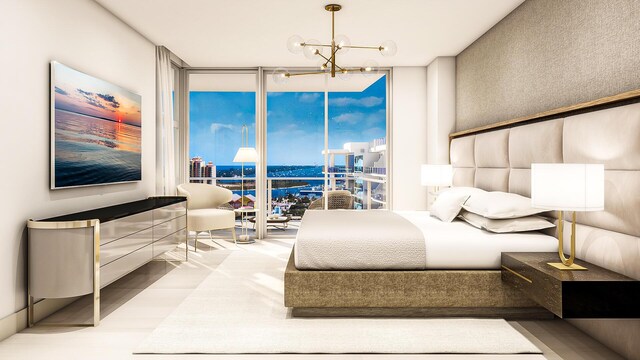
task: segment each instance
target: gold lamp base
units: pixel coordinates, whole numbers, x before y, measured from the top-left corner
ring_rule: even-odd
[[[571,233],[570,254],[570,258],[566,258],[563,251],[563,238],[564,232],[563,223],[564,219],[562,211],[558,211],[558,224],[557,228],[558,232],[558,239],[559,243],[558,254],[561,262],[557,263],[546,263],[549,265],[559,270],[565,271],[569,271],[588,270],[584,267],[574,263],[575,257],[575,233],[576,215],[575,210],[572,214]]]
[[[575,263],[568,266],[562,263],[546,263],[549,265],[559,270],[572,271],[582,270],[586,270],[588,269],[584,267],[576,264]]]

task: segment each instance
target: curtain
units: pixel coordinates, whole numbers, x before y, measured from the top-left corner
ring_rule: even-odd
[[[157,117],[156,126],[157,130],[156,147],[156,175],[157,191],[158,195],[176,195],[175,153],[174,140],[174,132],[173,85],[173,77],[169,50],[162,46],[156,48],[156,73],[157,95],[157,107],[156,111]]]

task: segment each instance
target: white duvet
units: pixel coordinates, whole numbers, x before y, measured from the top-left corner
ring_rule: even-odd
[[[342,210],[306,210],[299,228],[294,249],[295,266],[299,269],[351,269],[355,270],[372,269],[426,269],[426,251],[424,237],[421,231],[408,220],[393,212],[378,210],[364,211]]]
[[[397,212],[378,210],[364,211],[334,210],[324,211],[306,211],[299,229],[294,250],[294,258],[297,269],[344,270],[366,270],[451,269],[499,269],[501,252],[556,252],[558,243],[556,238],[537,232],[497,234],[478,229],[460,220],[455,220],[451,223],[445,223],[431,216],[425,211],[415,211]]]

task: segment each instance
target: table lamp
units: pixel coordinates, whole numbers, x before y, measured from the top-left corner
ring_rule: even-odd
[[[600,211],[604,209],[604,164],[567,164],[559,163],[555,164],[531,164],[531,191],[532,207],[558,211],[558,235],[559,247],[558,252],[561,262],[547,264],[561,270],[587,270],[583,267],[574,263],[575,255],[575,235],[576,211]],[[563,211],[572,211],[570,258],[566,258],[563,251]]]
[[[422,164],[421,167],[421,185],[426,186],[431,186],[435,187],[435,195],[437,196],[438,191],[440,186],[452,186],[453,172],[452,165],[448,164]]]

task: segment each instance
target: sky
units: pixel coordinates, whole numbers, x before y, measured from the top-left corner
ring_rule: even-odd
[[[267,96],[267,165],[322,165],[324,161],[322,153],[324,146],[324,94],[320,92],[269,92]],[[206,161],[211,161],[216,165],[234,165],[232,160],[237,150],[241,145],[241,129],[243,124],[247,124],[249,131],[249,146],[255,146],[255,92],[190,92],[190,157],[200,156]],[[346,142],[368,142],[386,136],[386,75],[361,92],[329,92],[329,149],[341,149]]]
[[[55,94],[55,108],[72,112],[129,124],[137,127],[141,127],[141,97],[118,86],[77,71],[59,63],[53,61],[53,83]]]

